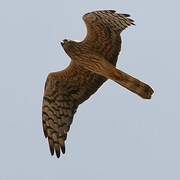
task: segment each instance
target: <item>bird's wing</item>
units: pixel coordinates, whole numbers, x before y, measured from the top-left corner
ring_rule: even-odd
[[[65,141],[73,119],[73,117],[77,109],[79,104],[80,104],[90,97],[94,93],[95,93],[102,83],[107,79],[98,75],[97,75],[90,71],[85,69],[82,67],[77,65],[72,61],[68,68],[62,71],[49,74],[45,85],[43,101],[42,110],[42,118],[44,134],[48,139],[51,154],[53,155],[55,150],[57,157],[60,157],[61,152],[65,154]],[[96,77],[100,77],[97,79]]]
[[[119,52],[120,52],[121,46],[121,42],[120,33],[126,28],[131,25],[135,25],[133,20],[129,18],[131,16],[127,14],[119,14],[117,13],[113,10],[103,10],[101,11],[96,11],[88,13],[83,16],[83,21],[84,19],[87,29],[87,33],[86,37],[82,43],[84,43],[88,45],[93,51],[100,54],[105,58],[111,63],[114,65],[116,64]]]

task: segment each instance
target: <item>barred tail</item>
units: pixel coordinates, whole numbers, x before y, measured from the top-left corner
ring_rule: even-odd
[[[126,88],[132,92],[136,94],[145,99],[150,99],[152,95],[154,92],[152,88],[148,85],[143,82],[118,69],[115,67],[110,63],[103,58],[102,57],[94,56],[92,55],[94,54],[89,54],[88,56],[90,60],[91,61],[86,61],[83,59],[79,59],[79,64],[85,68],[95,73],[105,77],[108,79],[110,79],[116,82],[122,86]]]
[[[122,86],[126,88],[132,92],[136,94],[145,99],[150,99],[152,95],[154,92],[152,88],[148,85],[141,81],[123,72],[117,69],[116,70],[116,71],[111,78],[116,82]]]

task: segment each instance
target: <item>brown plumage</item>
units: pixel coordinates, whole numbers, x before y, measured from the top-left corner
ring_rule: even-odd
[[[67,40],[62,41],[62,45],[65,51],[71,57],[71,63],[65,70],[57,72],[51,73],[48,76],[45,86],[42,110],[42,118],[44,134],[48,138],[50,150],[52,155],[56,152],[57,157],[60,157],[61,152],[65,154],[65,141],[73,119],[74,114],[81,103],[82,103],[98,90],[98,89],[107,79],[111,79],[134,93],[145,99],[150,99],[153,93],[153,89],[146,84],[123,72],[115,68],[119,52],[121,49],[121,40],[120,33],[126,28],[131,25],[134,25],[134,21],[130,19],[128,14],[119,14],[112,10],[105,10],[103,11],[95,11],[84,15],[83,18],[87,27],[87,36],[82,42],[78,42]]]

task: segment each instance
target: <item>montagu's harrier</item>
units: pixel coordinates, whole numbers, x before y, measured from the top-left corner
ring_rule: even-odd
[[[120,33],[130,25],[134,25],[134,21],[130,19],[130,15],[117,13],[113,10],[103,10],[101,11],[96,11],[85,14],[83,18],[87,28],[87,35],[82,42],[77,42],[65,39],[61,44],[65,51],[71,59],[71,63],[65,70],[57,72],[53,72],[48,75],[45,86],[42,109],[42,120],[44,133],[48,140],[51,154],[53,155],[55,150],[57,157],[60,157],[61,152],[65,154],[65,141],[73,119],[73,117],[79,105],[89,98],[93,94],[97,91],[100,86],[108,79],[112,80],[134,93],[145,99],[150,99],[153,93],[153,89],[148,85],[122,71],[115,67],[121,47],[121,40]]]

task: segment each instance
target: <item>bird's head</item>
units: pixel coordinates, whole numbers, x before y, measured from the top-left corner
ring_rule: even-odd
[[[69,47],[70,49],[72,45],[73,47],[73,41],[72,40],[64,39],[65,40],[61,41],[61,44],[65,51],[69,49]]]
[[[78,43],[74,41],[66,39],[65,38],[62,42],[61,40],[61,44],[66,53],[70,56],[73,54],[71,53],[75,53],[77,49],[77,45]]]
[[[66,39],[65,39],[61,41],[61,44],[63,48],[72,42],[70,41],[72,40]]]

